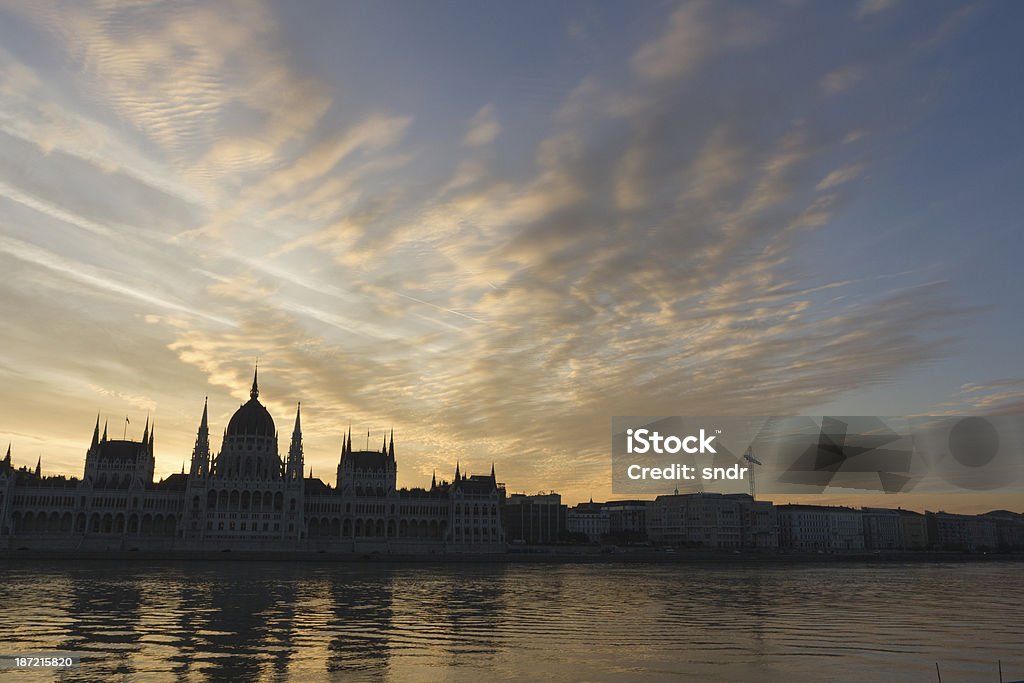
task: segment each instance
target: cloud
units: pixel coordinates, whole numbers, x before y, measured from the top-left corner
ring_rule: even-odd
[[[748,49],[762,43],[771,32],[771,27],[764,19],[749,13],[735,11],[724,14],[716,12],[710,3],[698,0],[683,3],[669,18],[667,29],[657,38],[644,44],[633,54],[631,65],[636,74],[645,80],[656,81],[675,79],[688,75],[707,59],[719,51],[737,49]]]
[[[498,120],[495,107],[492,103],[483,107],[474,115],[470,121],[469,127],[463,139],[465,145],[476,147],[491,144],[498,136],[501,130],[501,126]]]
[[[1016,377],[1009,377],[1000,379],[962,384],[960,394],[953,400],[941,404],[937,412],[951,414],[1020,415],[1024,410],[1024,378]]]
[[[852,180],[861,174],[863,170],[863,164],[849,164],[833,170],[829,173],[816,185],[816,189],[820,191],[835,188]]]
[[[280,423],[302,399],[308,459],[318,474],[334,468],[341,430],[397,428],[401,484],[423,484],[432,469],[462,464],[486,472],[492,459],[511,488],[559,487],[569,500],[607,489],[606,416],[615,414],[799,412],[812,409],[946,353],[955,340],[942,332],[959,314],[940,283],[899,290],[868,290],[799,261],[801,239],[832,220],[870,159],[853,160],[808,100],[847,89],[861,74],[791,80],[771,94],[730,79],[697,94],[678,85],[734,59],[760,59],[749,51],[771,39],[776,24],[747,10],[693,1],[672,11],[663,30],[623,47],[615,68],[564,77],[559,100],[521,129],[503,128],[494,103],[463,111],[452,101],[442,126],[374,101],[353,104],[296,60],[281,37],[280,16],[260,4],[76,6],[67,15],[40,3],[16,9],[50,44],[84,97],[48,86],[54,79],[0,52],[0,131],[0,190],[5,195],[0,252],[5,271],[0,308],[15,324],[0,370],[12,395],[32,393],[34,404],[67,416],[83,404],[120,414],[125,405],[160,411],[160,471],[176,471],[191,445],[203,395],[211,394],[211,420],[223,425],[247,394],[253,358],[260,356],[265,400]],[[44,433],[26,410],[10,416]],[[70,326],[54,339],[45,320]],[[80,447],[66,461],[79,468]]]
[[[884,12],[892,9],[897,4],[895,0],[861,0],[858,9],[858,17],[863,18],[867,16]]]
[[[864,75],[864,71],[861,67],[850,65],[834,70],[823,76],[820,82],[820,88],[823,93],[829,96],[837,95],[848,90],[861,81]]]

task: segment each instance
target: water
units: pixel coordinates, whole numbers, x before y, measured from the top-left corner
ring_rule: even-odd
[[[1024,677],[1024,585],[1021,564],[771,566],[763,567],[660,565],[415,565],[226,563],[72,563],[0,563],[0,653],[40,650],[77,651],[84,661],[79,670],[22,675],[27,680],[324,680],[475,681],[486,680],[621,681],[644,680],[755,681],[935,681],[935,661],[940,663],[943,681],[998,681],[997,660],[1002,659],[1006,681]]]

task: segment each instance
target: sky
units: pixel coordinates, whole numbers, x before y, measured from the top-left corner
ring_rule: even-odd
[[[205,396],[216,435],[247,396],[258,358],[261,394],[285,442],[301,400],[306,464],[333,484],[344,431],[368,432],[371,448],[394,428],[399,486],[422,486],[455,470],[496,474],[510,491],[559,491],[567,503],[611,497],[610,422],[613,415],[892,415],[1018,412],[1024,407],[1023,306],[1024,98],[1020,84],[1024,4],[1009,2],[542,2],[10,2],[0,2],[0,440],[11,442],[14,463],[79,477],[97,413],[115,436],[140,437],[147,418],[155,422],[157,477],[180,471],[191,452]],[[1006,492],[900,500],[904,506],[980,511],[1022,505]]]

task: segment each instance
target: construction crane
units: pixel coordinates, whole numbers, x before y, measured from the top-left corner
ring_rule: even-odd
[[[754,465],[763,466],[763,464],[753,456],[752,449],[749,445],[743,457],[748,464],[750,493],[751,498],[755,500],[755,472]]]

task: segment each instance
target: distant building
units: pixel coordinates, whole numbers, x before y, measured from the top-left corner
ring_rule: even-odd
[[[493,474],[466,476],[457,465],[452,482],[433,480],[429,489],[397,489],[394,437],[385,438],[380,450],[353,450],[351,430],[344,438],[334,487],[305,472],[299,408],[285,459],[279,455],[278,432],[270,412],[261,403],[255,374],[249,399],[230,418],[217,454],[211,448],[207,406],[203,410],[189,470],[154,483],[154,431],[148,421],[141,441],[110,439],[97,419],[81,479],[42,476],[40,462],[34,470],[12,467],[10,448],[0,466],[0,548],[206,550],[322,550],[346,552],[378,552],[494,551],[506,546],[501,516],[504,493]]]
[[[931,548],[942,550],[994,550],[999,547],[998,527],[994,518],[940,512],[925,512]]]
[[[777,507],[780,532],[780,545],[790,548],[805,550],[852,551],[864,549],[864,535],[863,516],[860,511],[846,507],[833,507],[806,505],[783,505]]]
[[[647,541],[647,512],[651,502],[642,500],[621,500],[596,503],[592,500],[568,509],[566,516],[566,530],[570,533],[585,534],[590,541],[606,540],[617,543],[634,543]]]
[[[510,543],[518,542],[530,544],[549,544],[561,541],[566,531],[567,511],[566,506],[561,504],[560,494],[555,493],[533,495],[519,494],[511,494],[505,500],[502,512],[505,536]]]
[[[661,544],[716,548],[773,547],[778,546],[778,535],[774,507],[770,502],[755,501],[747,494],[695,493],[658,496],[650,505],[646,512],[648,537],[653,541]]]
[[[927,522],[924,514],[910,510],[898,509],[900,519],[901,531],[903,542],[903,548],[913,550],[929,548],[929,542]]]
[[[603,507],[607,514],[608,520],[608,535],[617,542],[626,543],[647,541],[647,513],[652,501],[636,500],[607,501]]]
[[[566,531],[571,534],[583,534],[591,541],[599,541],[608,535],[610,530],[609,515],[604,503],[595,503],[592,499],[586,503],[581,503],[574,507],[566,509]]]
[[[754,500],[745,494],[731,494],[735,498],[741,499],[746,515],[746,523],[744,527],[744,546],[758,548],[777,548],[780,544],[778,510],[770,501],[762,501]]]
[[[870,508],[866,507],[861,509],[863,518],[864,538],[864,544],[867,549],[876,550],[888,550],[903,549],[905,545],[900,511],[886,508]]]
[[[1001,510],[984,513],[981,517],[992,521],[996,527],[998,547],[1003,550],[1017,550],[1024,549],[1024,514]]]

